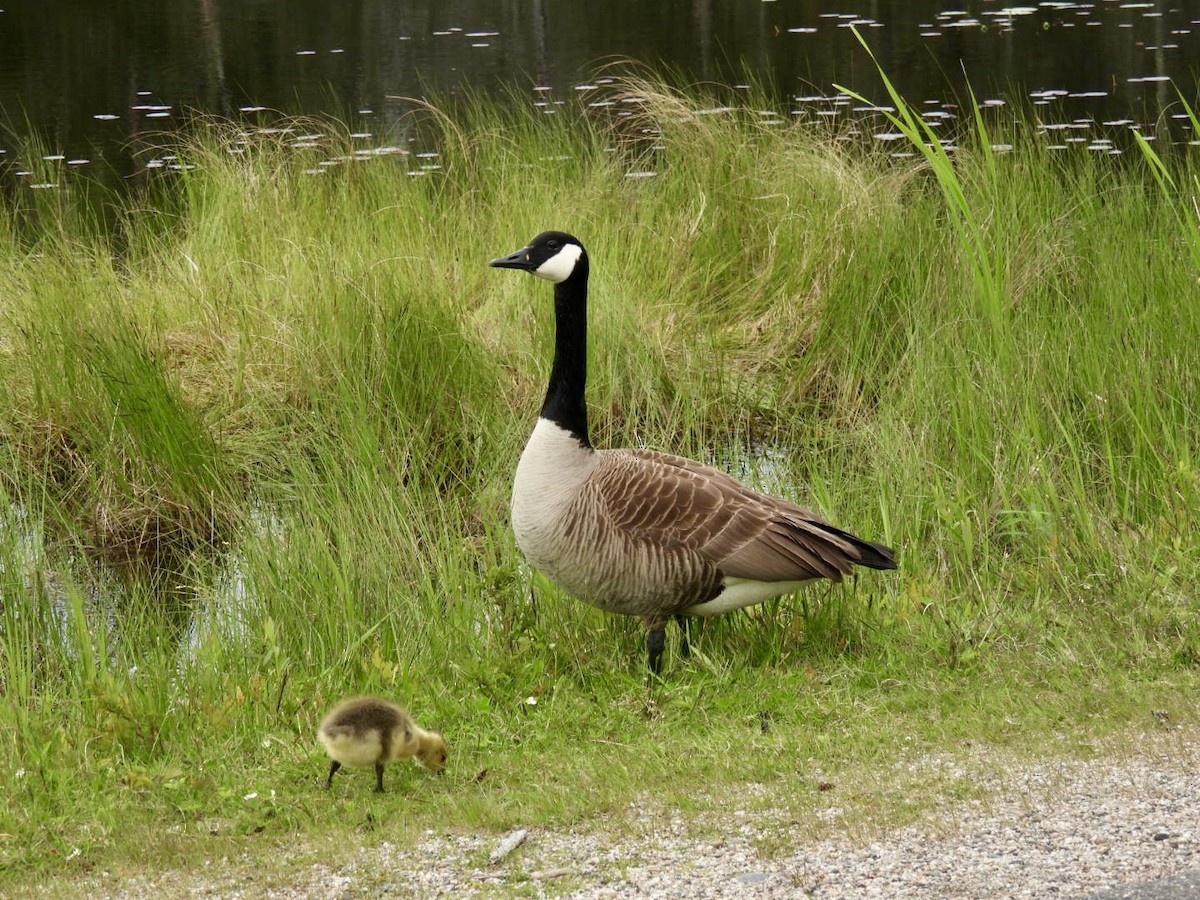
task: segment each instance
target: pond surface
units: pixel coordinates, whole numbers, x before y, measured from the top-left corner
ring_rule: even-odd
[[[1138,124],[1153,131],[1156,119],[1178,116],[1176,87],[1192,100],[1200,77],[1200,4],[1184,2],[1039,2],[1020,7],[999,2],[803,0],[415,0],[401,3],[372,0],[173,0],[106,2],[86,0],[0,0],[0,162],[19,173],[20,136],[36,131],[52,163],[126,173],[143,164],[129,155],[138,138],[168,129],[196,111],[263,121],[275,112],[335,114],[380,133],[406,107],[397,97],[479,90],[543,98],[536,86],[567,94],[616,57],[672,68],[688,79],[734,84],[750,79],[771,84],[780,100],[780,116],[834,117],[852,112],[849,103],[832,101],[837,83],[879,101],[886,99],[873,67],[848,26],[857,25],[904,96],[929,110],[951,109],[967,78],[982,101],[1034,104],[1041,121],[1053,129]]]

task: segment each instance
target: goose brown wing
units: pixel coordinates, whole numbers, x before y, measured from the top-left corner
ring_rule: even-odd
[[[792,581],[823,577],[839,580],[850,568],[854,554],[851,544],[824,530],[821,521],[799,506],[754,492],[724,472],[684,458],[642,450],[600,451],[609,456],[598,484],[610,525],[634,538],[694,555],[702,562],[716,567],[723,575],[765,581]]]
[[[690,472],[713,484],[725,492],[736,495],[755,504],[766,501],[772,509],[778,513],[815,521],[823,521],[814,512],[787,500],[760,493],[748,487],[724,471],[685,457],[648,450],[637,449],[624,451],[639,458],[672,468]]]

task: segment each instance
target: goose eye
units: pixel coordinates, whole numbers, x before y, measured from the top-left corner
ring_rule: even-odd
[[[558,248],[559,244],[558,240],[554,239],[550,239],[547,243],[548,248],[553,250]]]

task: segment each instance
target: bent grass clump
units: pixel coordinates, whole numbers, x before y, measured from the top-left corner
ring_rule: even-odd
[[[1154,172],[1081,154],[1049,158],[1032,145],[989,156],[964,139],[952,162],[973,231],[948,226],[947,194],[914,163],[874,154],[794,124],[769,126],[700,95],[644,81],[620,84],[656,145],[613,154],[629,130],[597,117],[474,100],[411,132],[440,155],[442,169],[422,169],[411,151],[353,161],[353,145],[330,137],[301,150],[206,121],[177,150],[186,167],[121,201],[119,235],[72,211],[67,188],[29,224],[11,211],[0,226],[0,484],[6,494],[0,544],[0,768],[11,788],[0,821],[0,880],[14,888],[91,865],[120,873],[151,854],[162,865],[286,835],[314,838],[362,823],[361,799],[320,793],[312,734],[331,700],[352,691],[414,695],[456,741],[454,773],[404,785],[404,817],[368,814],[399,841],[427,826],[502,828],[618,816],[652,784],[662,804],[698,811],[748,784],[804,822],[837,801],[848,827],[911,820],[934,803],[897,802],[875,761],[975,742],[1082,753],[1106,735],[1147,722],[1150,708],[1188,722],[1200,655],[1196,581],[1200,478],[1193,337],[1200,329],[1189,186],[1197,183],[1193,156],[1164,152]],[[596,250],[589,393],[597,445],[654,447],[714,462],[759,489],[818,509],[896,547],[903,569],[893,581],[808,592],[710,622],[665,686],[642,684],[638,629],[564,597],[520,561],[506,521],[511,476],[545,385],[554,322],[520,285],[487,278],[491,255],[545,228],[569,228]],[[857,806],[812,788],[815,768],[863,789]],[[141,560],[114,579],[107,559]]]

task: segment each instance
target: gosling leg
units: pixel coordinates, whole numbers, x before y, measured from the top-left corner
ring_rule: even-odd
[[[375,763],[376,784],[375,793],[384,793],[383,780],[384,764],[380,762]]]
[[[325,789],[328,790],[331,788],[332,780],[335,773],[340,769],[341,765],[337,760],[332,760],[327,780],[325,785]]]

